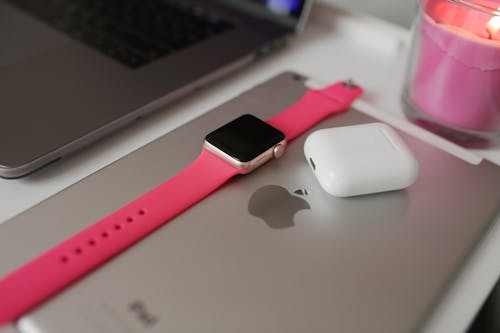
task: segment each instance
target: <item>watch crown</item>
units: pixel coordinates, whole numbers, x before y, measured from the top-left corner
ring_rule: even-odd
[[[273,149],[273,154],[275,159],[279,158],[284,155],[285,149],[285,144],[283,143],[278,143]]]

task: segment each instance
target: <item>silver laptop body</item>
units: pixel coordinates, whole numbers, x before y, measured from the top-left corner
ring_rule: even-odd
[[[0,177],[11,178],[23,176],[76,150],[176,99],[282,45],[286,37],[303,27],[312,0],[273,1],[268,4],[254,0],[227,1],[223,0],[200,1],[192,0],[36,0],[0,0],[0,148]]]
[[[306,134],[293,141],[284,157],[272,161],[250,174],[233,179],[219,190],[148,237],[21,319],[17,326],[22,333],[159,332],[372,332],[397,333],[418,331],[464,263],[468,256],[498,215],[500,206],[500,168],[486,161],[474,166],[401,132],[402,137],[420,162],[420,172],[416,183],[404,190],[347,198],[335,198],[322,190],[303,155],[303,145]],[[0,226],[0,275],[5,274],[19,265],[127,203],[180,171],[198,155],[205,134],[244,113],[250,113],[266,119],[287,108],[305,93],[304,78],[291,73],[285,73],[261,85],[121,159]],[[316,129],[378,121],[353,109],[322,122]]]

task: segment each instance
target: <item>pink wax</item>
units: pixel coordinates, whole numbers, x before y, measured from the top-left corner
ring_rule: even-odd
[[[419,110],[445,123],[461,128],[479,131],[500,131],[500,41],[496,30],[492,35],[487,29],[487,24],[493,16],[460,6],[446,0],[436,1],[428,0],[423,7],[419,43],[417,47],[413,80],[410,89],[411,98]],[[490,0],[496,7],[500,7],[500,1]]]

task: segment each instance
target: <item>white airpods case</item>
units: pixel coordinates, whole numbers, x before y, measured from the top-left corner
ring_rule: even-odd
[[[418,162],[397,133],[388,125],[381,123],[365,124],[318,130],[310,134],[305,142],[304,149],[305,156],[315,175],[324,190],[334,196],[345,197],[400,189],[405,188],[412,184],[416,179],[419,167]]]

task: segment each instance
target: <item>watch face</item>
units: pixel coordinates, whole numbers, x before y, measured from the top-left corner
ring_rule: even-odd
[[[285,139],[285,135],[280,131],[254,116],[248,114],[240,117],[232,121],[207,135],[205,139],[212,145],[240,162],[249,162],[267,150],[271,148]]]

